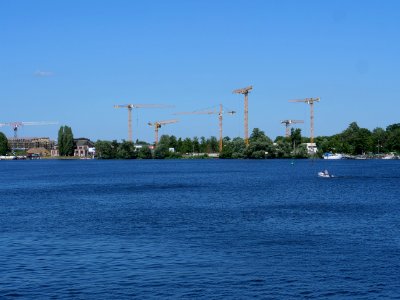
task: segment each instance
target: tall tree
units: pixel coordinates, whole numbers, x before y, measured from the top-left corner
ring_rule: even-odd
[[[200,151],[200,145],[198,137],[194,137],[192,143],[193,150],[194,152],[199,153]]]
[[[211,136],[210,140],[209,138],[209,143],[210,151],[214,153],[218,152],[219,150],[219,143],[216,137],[215,136]]]
[[[290,137],[292,146],[294,149],[296,146],[300,146],[302,140],[301,133],[301,129],[299,128],[291,128],[291,133]]]
[[[62,126],[59,128],[58,135],[58,149],[60,157],[65,155],[64,146],[64,138],[63,140],[64,132],[64,126]]]
[[[64,134],[65,140],[64,138],[65,155],[68,156],[73,156],[74,154],[74,150],[75,146],[74,143],[74,139],[71,127],[65,126],[64,129]]]
[[[59,155],[62,156],[73,156],[74,154],[74,148],[75,148],[73,135],[72,130],[70,127],[66,126],[61,126],[58,133],[58,143]]]
[[[4,133],[0,132],[0,155],[6,155],[9,150],[8,144],[8,140]]]

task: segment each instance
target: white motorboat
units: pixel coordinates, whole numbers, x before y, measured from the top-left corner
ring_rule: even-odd
[[[343,157],[343,155],[341,154],[335,154],[328,152],[326,153],[324,153],[323,158],[326,159],[342,159]]]
[[[332,178],[335,176],[330,174],[329,173],[326,169],[325,171],[318,172],[318,177],[327,178]]]

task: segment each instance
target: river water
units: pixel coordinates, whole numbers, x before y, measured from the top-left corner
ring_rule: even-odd
[[[0,161],[0,299],[155,299],[187,298],[220,299],[270,298],[277,299],[299,298],[400,299],[400,161],[366,160],[359,161],[289,160],[195,160],[69,161],[44,160],[40,161]],[[327,168],[336,178],[317,178],[317,172]]]

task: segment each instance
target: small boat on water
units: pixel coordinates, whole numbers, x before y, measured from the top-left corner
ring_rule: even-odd
[[[328,174],[330,173],[326,170],[324,171],[318,172],[318,177],[325,178],[332,178],[336,176],[330,174]]]
[[[395,153],[391,153],[387,154],[381,158],[386,160],[389,159],[396,159],[397,157],[393,154]]]
[[[343,159],[343,155],[341,154],[334,154],[330,152],[326,152],[328,153],[324,153],[323,158],[326,159]]]

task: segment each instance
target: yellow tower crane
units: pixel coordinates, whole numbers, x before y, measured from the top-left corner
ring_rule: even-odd
[[[158,142],[158,136],[159,128],[160,128],[164,125],[169,124],[176,123],[180,120],[173,119],[175,120],[165,120],[161,121],[149,122],[148,123],[149,126],[153,126],[155,131],[155,146],[157,146]]]
[[[121,105],[114,105],[114,108],[127,108],[128,110],[128,141],[131,141],[132,143],[132,109],[135,108],[165,108],[174,107],[169,105],[155,104],[123,104]]]
[[[285,120],[281,121],[281,124],[285,124],[286,129],[285,134],[286,132],[286,137],[289,137],[290,135],[290,125],[293,124],[300,123],[304,123],[304,121],[302,120]]]
[[[244,96],[244,138],[246,146],[250,145],[249,144],[248,124],[248,96],[249,92],[254,88],[251,86],[250,86],[243,88],[234,90],[233,93],[238,94],[243,94]]]
[[[314,102],[319,102],[321,98],[317,97],[315,98],[307,98],[303,99],[289,100],[289,102],[300,102],[305,103],[310,105],[310,143],[313,143],[314,139]]]
[[[233,111],[225,111],[223,110],[223,106],[221,103],[219,106],[219,111],[213,110],[204,110],[188,112],[179,112],[174,114],[177,115],[190,115],[195,114],[212,115],[216,114],[218,115],[219,123],[219,152],[222,152],[223,145],[222,140],[223,142],[223,114],[225,113],[233,115],[233,114],[237,112]]]

